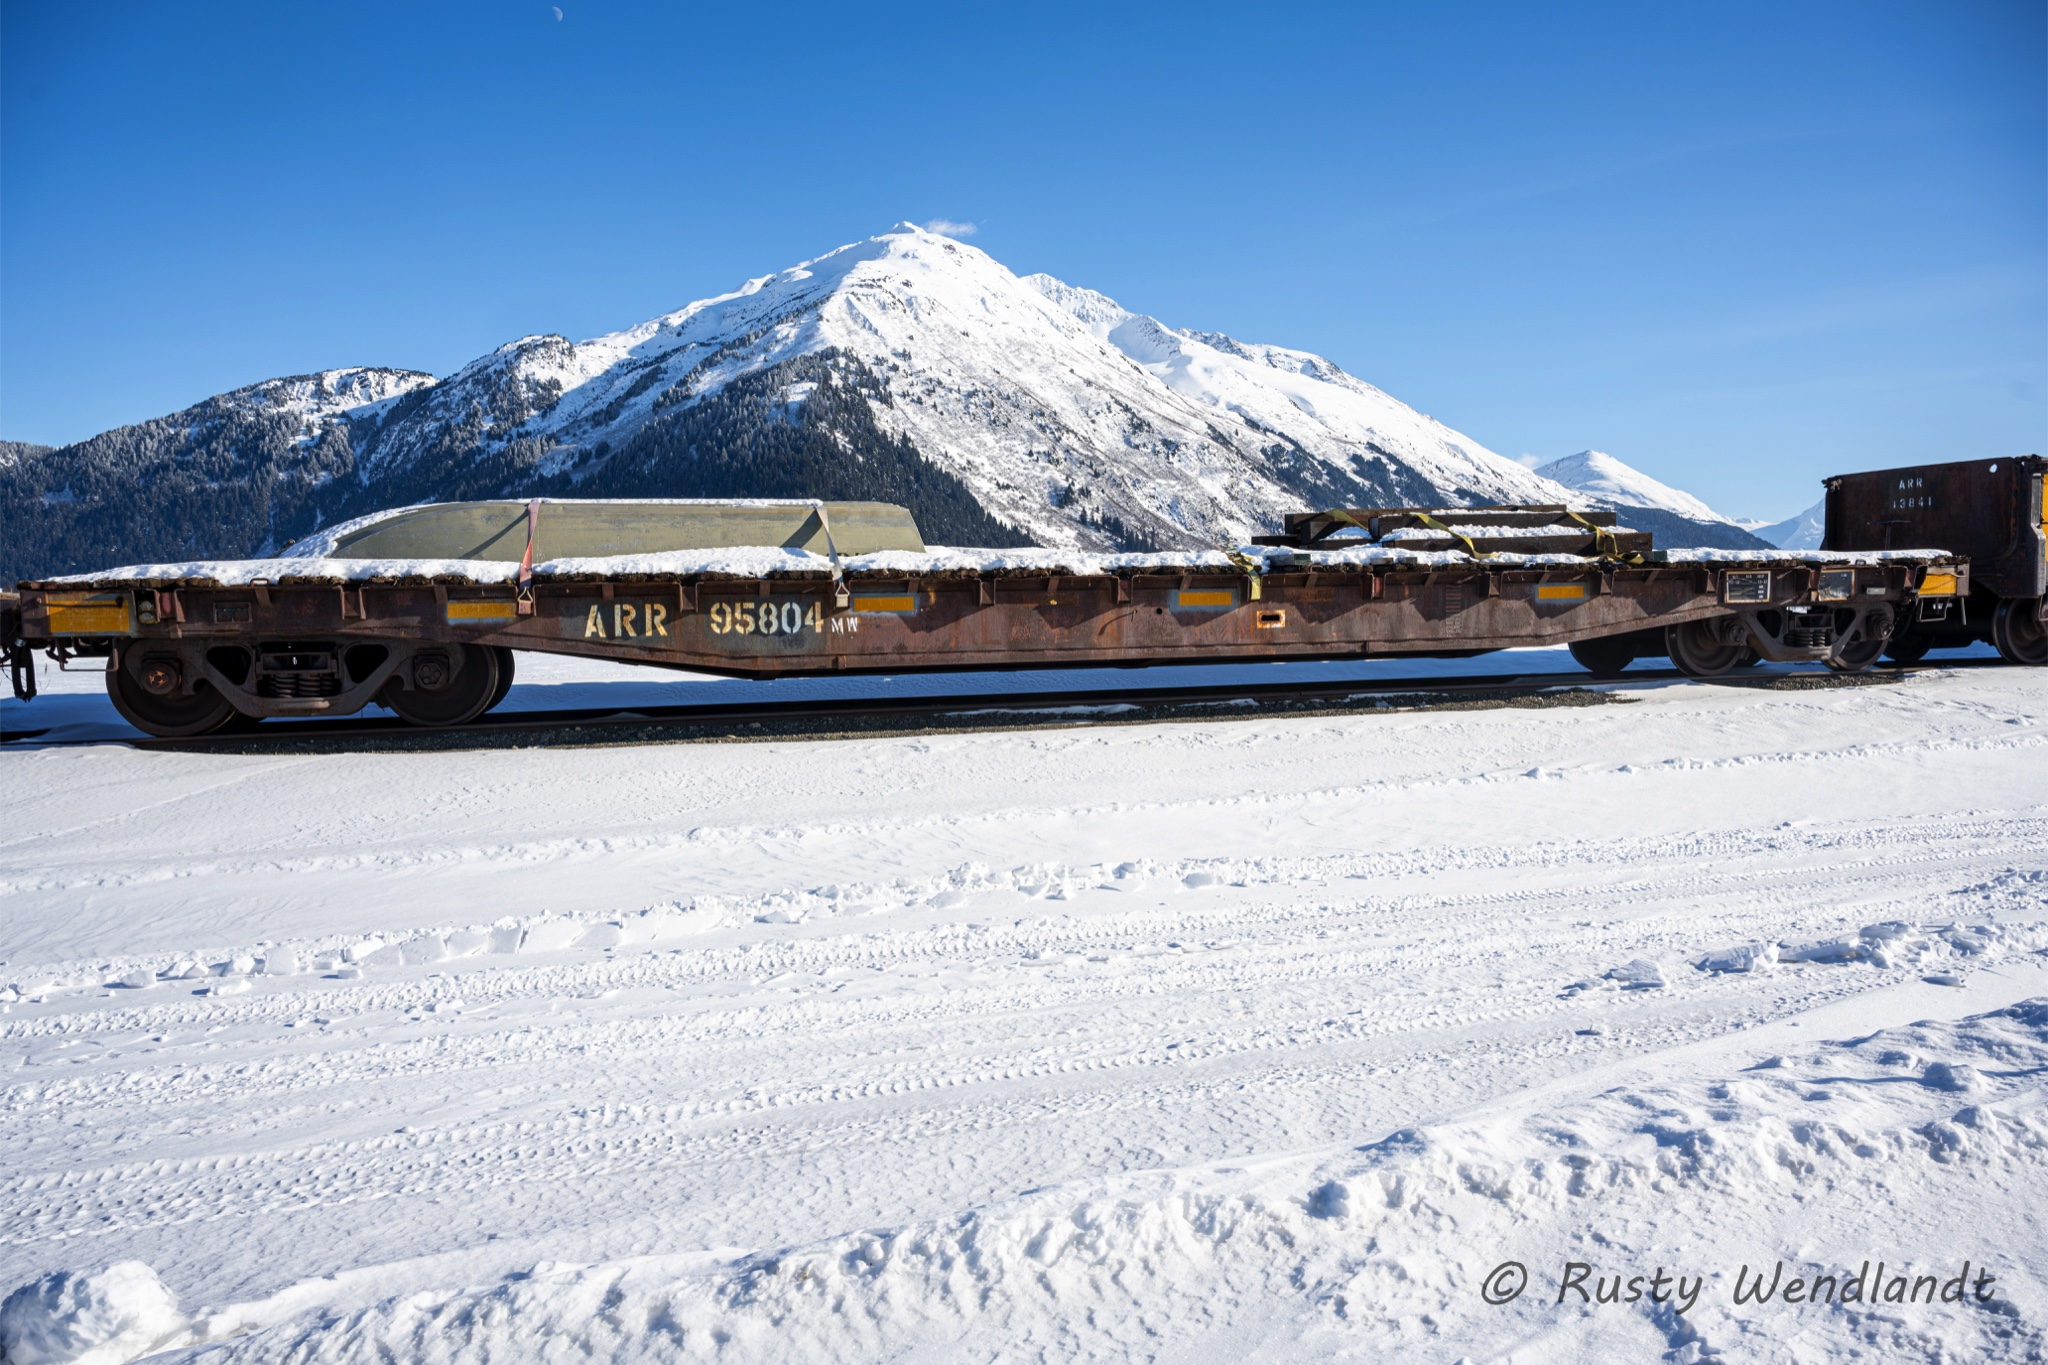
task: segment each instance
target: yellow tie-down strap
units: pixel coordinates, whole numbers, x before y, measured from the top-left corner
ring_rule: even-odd
[[[54,635],[132,635],[132,597],[125,593],[51,593],[45,597],[50,632]]]
[[[1565,510],[1564,517],[1593,533],[1598,557],[1638,567],[1644,563],[1643,555],[1637,553],[1623,554],[1619,549],[1618,540],[1611,529],[1598,526],[1576,512]]]
[[[1249,595],[1252,600],[1262,600],[1263,575],[1265,571],[1264,562],[1231,548],[1226,547],[1221,551],[1231,563],[1246,575],[1249,581]],[[1184,599],[1189,595],[1184,591],[1180,596]],[[1220,603],[1205,603],[1204,605],[1224,605]],[[1228,605],[1235,606],[1234,598]],[[1182,605],[1188,605],[1184,600]]]

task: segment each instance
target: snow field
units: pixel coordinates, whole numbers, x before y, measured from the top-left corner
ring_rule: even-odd
[[[306,757],[11,748],[0,862],[0,978],[18,987],[1,1021],[0,1285],[30,1286],[48,1338],[98,1267],[140,1260],[174,1293],[188,1357],[247,1360],[1349,1358],[2020,1358],[2041,1348],[2042,1088],[2048,867],[2041,682],[2006,668],[1809,692],[1634,685],[1627,704],[1586,710],[1452,712],[793,743]],[[1732,1305],[1733,1273],[1772,1260],[1853,1269],[1865,1256],[1904,1265],[1971,1258],[2000,1277],[1996,1309]],[[1563,1262],[1712,1276],[1693,1309],[1553,1303]],[[1530,1291],[1498,1309],[1477,1288],[1504,1259],[1528,1265]]]
[[[1488,1265],[1483,1244],[1536,1257],[1546,1242],[1569,1244],[1588,1207],[1621,1215],[1585,1254],[1644,1274],[1691,1248],[1666,1222],[1698,1209],[1726,1228],[1725,1205],[1781,1201],[1796,1214],[1732,1219],[1763,1246],[1786,1236],[1804,1214],[1826,1220],[1827,1194],[1862,1185],[1869,1203],[1923,1199],[1930,1183],[1952,1198],[2002,1198],[2039,1174],[2048,1139],[2040,1104],[1956,1103],[2013,1094],[2011,1081],[2048,1063],[2048,1001],[2037,1000],[1958,1023],[1891,1030],[1790,1062],[1780,1056],[1728,1080],[1611,1091],[1538,1113],[1504,1113],[1395,1135],[1355,1152],[1124,1179],[1107,1188],[1027,1196],[939,1221],[849,1235],[703,1272],[655,1258],[590,1266],[544,1266],[482,1290],[391,1298],[336,1322],[270,1328],[200,1358],[230,1360],[482,1359],[537,1343],[536,1359],[882,1359],[940,1340],[965,1357],[1156,1355],[1163,1345],[1257,1330],[1263,1356],[1391,1354],[1420,1359],[1499,1348],[1501,1317],[1474,1292]],[[1827,1317],[1806,1344],[1874,1354],[2017,1358],[2042,1344],[2039,1329],[2006,1310],[1916,1314],[1868,1306]],[[1685,1298],[1604,1327],[1587,1347],[1699,1361],[1775,1350],[1789,1304],[1767,1326],[1730,1309],[1731,1287],[1699,1274]],[[1821,1123],[1810,1118],[1817,1086],[1838,1087],[1846,1103]],[[1539,1302],[1512,1312],[1511,1328],[1541,1333],[1547,1314]],[[1928,1049],[1970,1056],[1995,1069],[1993,1081],[1968,1063],[1918,1063]],[[1892,1227],[1882,1236],[1932,1253],[1930,1229]],[[1464,1258],[1417,1255],[1447,1239],[1473,1248]],[[1623,1212],[1643,1199],[1663,1205],[1661,1220]]]

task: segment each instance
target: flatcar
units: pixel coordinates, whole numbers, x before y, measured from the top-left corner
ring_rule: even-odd
[[[1287,516],[1282,533],[1239,548],[1138,554],[926,548],[907,511],[882,504],[550,500],[407,508],[335,528],[272,559],[136,566],[25,584],[0,610],[17,698],[34,695],[33,651],[104,670],[110,698],[125,717],[151,735],[188,737],[271,717],[342,716],[375,703],[420,726],[462,725],[504,698],[516,651],[543,651],[755,679],[820,674],[1468,655],[1524,645],[1583,645],[1652,631],[1681,671],[1717,677],[1756,657],[1858,670],[1879,658],[1900,620],[1970,591],[1970,564],[1939,548],[1826,551],[1659,551],[1608,513],[1561,507],[1335,509]]]

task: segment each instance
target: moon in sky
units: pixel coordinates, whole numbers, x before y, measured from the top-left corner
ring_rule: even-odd
[[[551,7],[555,19],[559,22],[563,19],[563,12],[560,7]]]

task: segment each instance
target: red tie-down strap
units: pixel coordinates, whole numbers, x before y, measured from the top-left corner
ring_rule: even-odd
[[[517,588],[517,614],[521,616],[533,615],[534,606],[531,588],[533,562],[540,501],[534,500],[527,504],[528,536],[524,554],[518,571]]]

